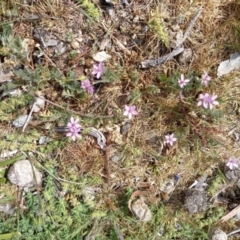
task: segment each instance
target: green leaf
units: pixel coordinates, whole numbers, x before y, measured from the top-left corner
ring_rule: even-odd
[[[3,167],[11,164],[19,160],[21,160],[25,158],[25,157],[22,153],[22,155],[17,156],[2,162],[0,162],[0,167]]]

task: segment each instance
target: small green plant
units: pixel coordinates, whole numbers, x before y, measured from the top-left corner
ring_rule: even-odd
[[[159,16],[159,14],[157,11],[152,13],[148,22],[148,25],[150,29],[151,29],[154,34],[156,34],[159,39],[160,40],[161,40],[168,49],[169,45],[169,38],[163,22]]]
[[[78,0],[78,1],[81,5],[86,11],[89,15],[91,17],[95,20],[99,20],[100,16],[99,10],[97,8],[90,0]]]
[[[212,196],[213,196],[219,191],[221,186],[224,184],[225,184],[225,179],[223,175],[219,170],[217,174],[214,178],[209,186],[207,190],[209,195]]]

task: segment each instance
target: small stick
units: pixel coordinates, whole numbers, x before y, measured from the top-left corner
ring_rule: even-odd
[[[81,58],[91,51],[90,47],[89,50],[88,48],[85,52],[78,54],[78,56],[71,60],[70,63],[70,64],[74,64]]]
[[[35,101],[32,106],[31,110],[25,122],[23,127],[22,132],[24,132],[29,122],[34,109],[36,104],[36,101]]]
[[[231,211],[226,215],[221,218],[221,221],[224,222],[228,220],[236,215],[240,212],[240,205],[239,205]]]
[[[76,182],[68,180],[58,177],[57,177],[49,171],[37,161],[37,162],[41,168],[42,168],[51,176],[58,181],[69,183],[71,184],[82,185],[82,183],[78,182]]]
[[[194,17],[191,21],[188,27],[184,33],[182,38],[178,45],[177,45],[175,49],[181,46],[186,39],[189,34],[189,33],[191,29],[195,23],[196,21],[199,17],[203,10],[204,9],[199,9]]]
[[[115,222],[114,227],[116,232],[118,236],[118,239],[120,240],[124,240],[123,234],[122,233],[120,229],[118,224],[116,223]]]
[[[113,116],[111,115],[107,116],[97,115],[86,114],[82,114],[78,112],[73,110],[67,109],[66,108],[59,105],[41,96],[37,96],[40,98],[53,105],[66,111],[69,112],[76,114],[82,117],[97,118],[110,118]]]
[[[183,47],[179,47],[179,48],[174,49],[172,52],[164,56],[154,60],[147,60],[143,62],[141,62],[141,67],[144,68],[155,67],[153,66],[159,65],[163,63],[184,51],[184,48]]]
[[[106,176],[107,184],[109,184],[110,174],[110,168],[109,153],[109,149],[110,151],[109,146],[111,141],[110,137],[111,137],[110,131],[107,135],[106,140],[105,155],[105,164],[104,169]]]
[[[240,232],[240,228],[237,229],[227,234],[227,236],[230,236]]]

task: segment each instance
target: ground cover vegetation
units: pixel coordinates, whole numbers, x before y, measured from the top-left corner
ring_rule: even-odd
[[[145,239],[210,239],[210,232],[218,227],[227,232],[237,229],[240,222],[232,219],[222,223],[221,218],[239,204],[240,195],[238,186],[226,178],[224,171],[238,171],[240,155],[239,148],[239,124],[240,84],[238,71],[218,78],[217,69],[220,62],[229,58],[230,54],[239,50],[239,30],[240,2],[236,0],[209,1],[205,0],[122,1],[78,0],[23,0],[15,1],[1,0],[0,5],[0,85],[0,151],[1,155],[0,188],[0,210],[7,206],[0,214],[0,239]],[[26,190],[12,184],[7,177],[10,166],[21,159],[28,159],[43,175],[42,184]],[[206,205],[199,207],[199,211],[187,206],[185,199],[189,186],[204,177],[201,192],[206,193]],[[199,15],[183,43],[184,52],[160,64],[147,68],[142,68],[141,63],[150,59],[157,59],[170,53],[175,48],[194,17],[200,9]],[[22,115],[31,115],[31,120],[24,126],[16,127],[16,119]],[[43,101],[44,105],[36,104],[37,100]],[[238,239],[239,235],[233,235],[231,239]],[[36,105],[41,109],[32,111]],[[219,200],[224,197],[226,201]]]

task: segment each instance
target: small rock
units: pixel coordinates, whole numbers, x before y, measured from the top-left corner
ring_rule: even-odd
[[[41,145],[47,144],[49,142],[49,138],[46,136],[41,136],[38,141],[38,144]]]
[[[35,106],[34,104],[33,112],[38,112],[42,109],[44,108],[45,104],[45,100],[41,98],[37,97],[36,99],[35,97]]]
[[[228,236],[227,238],[227,234],[220,229],[216,229],[212,234],[211,236],[211,240],[227,240]]]
[[[148,32],[149,31],[149,27],[150,26],[147,25],[143,26],[143,28],[141,30],[142,33],[144,34]]]
[[[136,216],[140,220],[144,222],[146,222],[150,220],[151,220],[152,215],[150,210],[149,208],[142,198],[137,199],[135,202],[132,203],[131,208],[133,212]]]
[[[65,43],[61,42],[57,45],[57,46],[55,50],[55,52],[57,55],[61,55],[67,51],[67,45]]]
[[[117,144],[122,145],[124,143],[122,138],[122,134],[120,132],[120,126],[116,125],[112,126],[106,126],[104,130],[111,132],[111,141]]]
[[[15,90],[11,90],[9,93],[9,95],[18,97],[22,95],[22,90],[18,89],[13,89]]]
[[[163,227],[161,227],[158,232],[157,234],[160,238],[161,237],[164,235],[165,231]]]
[[[120,131],[122,135],[126,135],[129,130],[131,127],[131,123],[128,122],[126,123],[121,127],[121,131]]]
[[[192,60],[193,53],[191,49],[189,47],[188,49],[184,49],[184,51],[180,54],[179,58],[179,62],[185,64],[189,62],[190,62],[191,58]]]
[[[80,47],[80,45],[78,41],[72,41],[71,43],[71,47],[74,49],[79,49]]]
[[[7,73],[3,72],[5,71],[0,71],[0,83],[7,82],[11,82],[12,81],[12,77],[14,76],[13,72],[11,71]]]
[[[93,201],[95,198],[96,192],[94,188],[92,187],[85,187],[82,191],[82,195],[85,202]]]
[[[55,39],[50,39],[46,41],[45,44],[46,47],[53,47],[58,45],[58,41]]]
[[[112,157],[111,155],[110,160],[116,163],[119,161],[119,157],[115,155],[113,156]]]
[[[160,187],[160,190],[165,193],[168,194],[172,193],[175,187],[174,184],[174,179],[168,179],[162,183]]]
[[[102,62],[107,60],[111,58],[111,55],[107,54],[105,51],[101,51],[93,55],[93,59],[97,62]]]
[[[230,55],[230,59],[229,59],[225,61],[221,62],[218,68],[217,73],[218,77],[222,76],[223,75],[227,74],[234,70],[236,70],[240,68],[240,54],[236,52],[237,53],[234,53]]]
[[[18,118],[13,121],[13,123],[12,123],[14,127],[19,128],[17,127],[22,127],[25,123],[28,117],[28,115],[20,115]]]
[[[116,15],[113,8],[109,7],[106,7],[106,10],[109,15],[112,19],[116,20]]]
[[[205,211],[207,208],[207,197],[205,191],[201,191],[196,189],[189,189],[186,194],[185,199],[185,203],[184,201],[185,206],[189,212],[190,213],[192,214],[198,212]]]
[[[230,170],[232,169],[229,169],[226,165],[224,170],[225,174],[225,175],[228,180],[232,182],[236,182],[237,185],[240,189],[240,167]]]
[[[33,187],[36,185],[41,186],[42,182],[42,173],[41,173],[33,166],[29,160],[22,160],[14,163],[10,168],[7,175],[10,182],[20,187],[26,188],[26,190],[31,187]]]
[[[172,35],[172,37],[170,37],[170,43],[170,47],[174,49],[175,48],[180,45],[181,42],[183,37],[183,31],[179,29],[177,32],[170,32],[170,36]]]
[[[0,204],[0,212],[5,212],[3,213],[8,214],[11,215],[14,211],[14,207],[9,203],[5,203],[7,204]]]
[[[1,152],[0,157],[1,158],[11,157],[12,156],[16,154],[19,150],[16,149],[12,151],[5,151]]]

